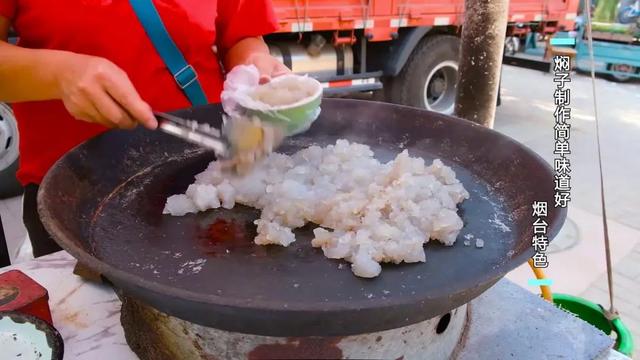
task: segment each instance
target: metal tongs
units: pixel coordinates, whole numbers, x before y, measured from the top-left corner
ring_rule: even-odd
[[[281,143],[284,138],[284,132],[273,126],[268,126],[258,122],[236,120],[235,125],[227,128],[222,131],[205,123],[201,123],[194,120],[181,118],[170,114],[159,112],[153,112],[159,122],[158,129],[164,132],[200,146],[214,151],[218,159],[222,161],[223,168],[230,169],[237,174],[245,174],[254,166],[256,162],[263,158]]]
[[[188,119],[181,118],[170,114],[154,111],[154,114],[158,120],[158,129],[164,132],[178,137],[184,140],[210,149],[214,151],[218,157],[225,158],[230,156],[230,145],[222,136],[220,130],[207,124]]]

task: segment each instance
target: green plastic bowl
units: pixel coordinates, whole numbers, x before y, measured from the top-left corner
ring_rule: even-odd
[[[605,316],[604,310],[601,306],[582,298],[577,297],[565,294],[553,294],[553,301],[556,306],[575,315],[582,320],[587,322],[605,333],[609,336],[612,332],[616,334],[616,340],[615,349],[619,352],[629,357],[632,355],[634,347],[632,335],[620,318],[614,320],[610,322]]]
[[[312,78],[295,75],[285,75],[273,79],[269,84],[274,84],[295,77],[307,83],[310,87],[314,87],[312,95],[304,98],[292,104],[288,105],[272,106],[267,109],[254,107],[247,104],[239,104],[245,115],[252,116],[257,116],[260,120],[278,125],[284,128],[287,135],[294,135],[306,131],[317,118],[319,116],[323,90],[321,83]]]

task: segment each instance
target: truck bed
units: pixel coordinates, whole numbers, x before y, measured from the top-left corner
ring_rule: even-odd
[[[397,31],[398,27],[462,25],[465,0],[376,0],[370,1],[358,0],[272,0],[281,26],[279,32],[296,32],[361,29],[366,27],[374,36],[373,41],[389,39],[391,33]],[[541,22],[554,22],[569,29],[573,25],[579,0],[510,0],[509,21],[516,23]]]

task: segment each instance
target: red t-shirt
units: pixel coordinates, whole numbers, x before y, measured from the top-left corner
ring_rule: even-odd
[[[189,107],[190,103],[181,90],[157,53],[127,0],[0,0],[0,15],[10,20],[19,37],[19,45],[26,48],[63,50],[103,57],[112,61],[126,72],[143,99],[159,112]],[[277,24],[270,0],[153,0],[167,29],[189,63],[195,68],[210,103],[218,102],[223,82],[223,76],[213,46],[223,51],[243,38],[267,34],[277,29]],[[76,120],[69,115],[61,101],[50,101],[16,103],[12,105],[18,124],[20,136],[20,166],[17,177],[24,184],[39,183],[52,164],[73,147],[106,130],[101,126]]]

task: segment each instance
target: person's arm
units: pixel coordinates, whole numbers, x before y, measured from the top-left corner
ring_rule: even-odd
[[[48,62],[53,64],[55,56],[46,56],[50,53],[56,54],[48,50],[29,50],[20,48],[7,43],[10,24],[9,20],[0,15],[0,60],[0,101],[10,102],[44,100],[54,98],[54,81],[48,68],[44,63],[45,59],[52,59]],[[37,71],[42,69],[46,71]]]
[[[102,124],[109,127],[131,128],[139,123],[154,129],[157,123],[148,104],[141,99],[125,72],[106,59],[63,51],[38,49],[26,49],[6,43],[10,22],[0,15],[0,80],[0,101],[12,103],[17,102],[61,99],[69,113],[77,119]]]
[[[262,37],[249,37],[239,41],[227,51],[224,55],[223,63],[226,69],[231,69],[238,65],[245,65],[252,64],[257,67],[261,75],[261,82],[266,82],[275,77],[290,72],[288,68],[278,60],[271,56],[268,48]]]
[[[234,66],[252,64],[256,66],[260,72],[262,82],[266,82],[272,77],[286,73],[290,70],[278,60],[270,55],[269,50],[262,37],[277,30],[279,25],[276,19],[271,0],[226,0],[217,2],[216,37],[218,53],[227,72],[232,70]]]

